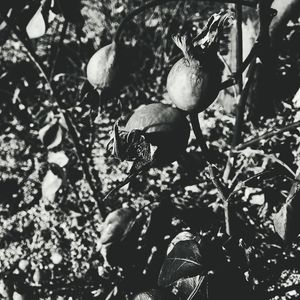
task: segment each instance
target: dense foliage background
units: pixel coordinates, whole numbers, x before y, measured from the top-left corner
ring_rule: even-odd
[[[94,107],[98,106],[97,94],[89,95],[86,106],[81,105],[86,85],[86,63],[96,50],[109,43],[122,19],[143,1],[115,0],[96,1],[92,0],[76,1],[65,1],[67,7],[50,14],[46,34],[30,41],[35,58],[21,41],[25,36],[17,36],[11,26],[0,19],[0,255],[0,295],[10,298],[15,291],[27,299],[121,299],[143,288],[153,287],[168,245],[174,236],[183,230],[204,234],[224,225],[223,204],[209,176],[204,157],[192,134],[185,154],[176,162],[161,169],[152,169],[146,174],[141,175],[107,199],[105,206],[108,212],[128,204],[142,211],[137,222],[137,228],[119,254],[118,266],[108,270],[103,267],[103,258],[98,249],[102,220],[98,204],[107,193],[127,176],[130,166],[128,162],[121,162],[107,154],[106,147],[114,122],[122,115],[129,114],[140,105],[155,102],[170,103],[165,88],[167,74],[179,53],[171,38],[175,33],[200,30],[211,14],[230,7],[224,4],[198,1],[183,1],[168,3],[142,13],[128,24],[122,38],[127,46],[131,48],[129,66],[132,71],[124,88],[107,102],[99,113]],[[296,299],[299,295],[299,239],[286,246],[274,231],[271,217],[283,204],[293,183],[291,176],[298,171],[300,134],[295,126],[293,129],[261,140],[237,152],[234,173],[228,180],[229,186],[267,170],[275,174],[270,179],[258,178],[235,194],[233,204],[237,212],[237,225],[250,253],[251,280],[264,299]],[[279,48],[279,59],[273,84],[267,85],[268,75],[261,79],[253,78],[256,83],[249,94],[242,131],[243,141],[299,121],[300,94],[296,94],[299,85],[299,19],[290,20]],[[217,158],[216,165],[221,177],[227,162],[236,116],[237,91],[232,87],[220,94],[218,100],[199,116],[203,132],[213,153]],[[234,69],[232,37],[228,31],[222,41],[222,54]],[[244,8],[245,31],[256,27],[257,15],[254,8]],[[53,100],[49,84],[37,68],[36,59],[44,65],[56,98],[60,98],[60,106]],[[65,115],[69,115],[76,128],[77,143],[67,129]],[[20,28],[26,23],[26,12],[22,17],[15,20]],[[82,160],[86,163],[91,178],[87,179]],[[39,1],[31,1],[30,8],[39,6]],[[137,243],[131,243],[137,234],[141,236]],[[149,224],[158,224],[150,229],[154,232],[149,233]],[[91,182],[96,186],[96,190],[91,189]],[[141,279],[143,269],[145,278]]]

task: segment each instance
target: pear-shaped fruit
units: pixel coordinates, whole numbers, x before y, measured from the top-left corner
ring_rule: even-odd
[[[117,46],[115,42],[112,43],[103,47],[96,52],[90,59],[87,66],[87,78],[90,83],[95,87],[100,90],[108,89],[113,87],[119,84],[119,77],[120,71],[117,52]]]
[[[163,165],[175,161],[186,148],[187,146],[190,133],[190,129],[189,124],[183,112],[169,105],[158,103],[153,103],[142,107],[135,111],[128,121],[125,127],[125,131],[130,132],[134,130],[141,130],[143,133],[147,141],[152,145],[157,147],[153,157],[157,164],[161,164]]]
[[[228,14],[214,14],[209,20],[207,25],[199,35],[193,40],[187,35],[179,37],[174,37],[174,41],[183,53],[184,57],[177,61],[168,74],[167,83],[167,90],[170,97],[173,102],[178,108],[188,112],[201,112],[211,105],[216,98],[220,89],[223,64],[220,60],[217,54],[219,38],[224,22],[228,19]]]
[[[30,39],[35,39],[40,37],[44,35],[46,31],[46,26],[44,18],[41,11],[41,8],[39,8],[29,22],[26,27],[26,31]]]

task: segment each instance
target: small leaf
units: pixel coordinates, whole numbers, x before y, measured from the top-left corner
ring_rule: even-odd
[[[196,239],[195,238],[195,236],[190,232],[186,231],[182,231],[173,238],[169,245],[167,250],[167,254],[169,254],[173,249],[176,244],[181,241],[192,240]]]
[[[39,8],[27,25],[26,27],[26,31],[28,35],[29,38],[32,39],[38,38],[44,35],[46,31],[46,26],[44,18],[41,11],[41,8]]]
[[[159,286],[166,287],[170,285],[181,278],[185,278],[192,277],[196,275],[200,275],[204,270],[202,263],[202,258],[199,250],[198,245],[195,241],[191,240],[178,242],[167,256],[162,266],[159,276],[158,282]]]
[[[1,22],[1,17],[0,20],[0,46],[4,45],[7,40],[10,36],[11,31],[9,27],[6,25],[5,21]]]
[[[69,161],[69,159],[64,152],[65,151],[61,151],[57,152],[49,152],[48,155],[48,162],[50,163],[54,163],[62,167],[66,166]]]
[[[50,170],[49,169],[44,178],[42,184],[42,197],[46,199],[51,202],[54,201],[56,193],[59,189],[61,186],[63,181],[62,180],[59,176],[56,175]]]
[[[167,291],[163,290],[156,289],[152,289],[147,291],[141,292],[135,295],[132,300],[174,300],[178,299],[175,295]]]
[[[201,290],[200,288],[202,284],[205,277],[206,276],[198,276],[200,275],[192,277],[181,279],[177,281],[175,287],[178,291],[178,295],[179,295],[184,299],[198,299],[200,295]]]
[[[62,130],[58,122],[53,124],[48,124],[42,128],[39,132],[39,136],[43,143],[47,148],[47,149],[51,149],[56,147],[59,146],[62,141]]]
[[[287,198],[286,202],[276,214],[273,214],[273,221],[275,230],[281,238],[285,241],[290,241],[297,237],[300,232],[300,221],[299,217],[300,207],[300,192],[299,187],[300,187],[298,182],[293,184],[293,185]],[[299,174],[296,179],[299,180]]]

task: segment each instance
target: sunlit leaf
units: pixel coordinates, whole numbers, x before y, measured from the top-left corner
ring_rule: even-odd
[[[60,151],[58,152],[49,152],[48,155],[48,162],[50,163],[54,163],[62,167],[66,166],[69,161],[69,160],[64,151]]]
[[[29,22],[26,27],[26,31],[29,38],[32,39],[38,38],[44,35],[46,31],[46,26],[45,21],[40,8],[37,11]]]
[[[42,183],[42,197],[46,199],[51,202],[54,201],[55,197],[55,196],[57,192],[61,186],[63,181],[60,177],[56,175],[50,170],[49,169],[45,176]]]

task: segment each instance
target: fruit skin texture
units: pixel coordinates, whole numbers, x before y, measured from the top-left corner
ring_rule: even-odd
[[[127,123],[124,130],[129,132],[136,129],[143,131],[146,138],[153,146],[157,146],[157,149],[154,154],[153,159],[155,159],[158,165],[162,164],[162,165],[176,160],[180,154],[186,149],[190,133],[190,126],[183,112],[171,106],[160,103],[155,103],[146,105],[136,110]]]
[[[112,43],[103,47],[96,52],[90,59],[87,66],[87,78],[90,83],[95,87],[101,90],[105,89],[110,88],[118,84],[119,77],[118,75],[120,72],[118,65],[117,50],[117,46],[115,42]]]
[[[206,109],[215,100],[218,95],[220,87],[222,74],[219,67],[215,68],[211,66],[203,66],[199,60],[189,60],[185,58],[182,58],[176,62],[169,73],[167,80],[167,87],[168,93],[173,103],[180,109],[190,112],[200,112]],[[214,58],[218,61],[218,57]]]

